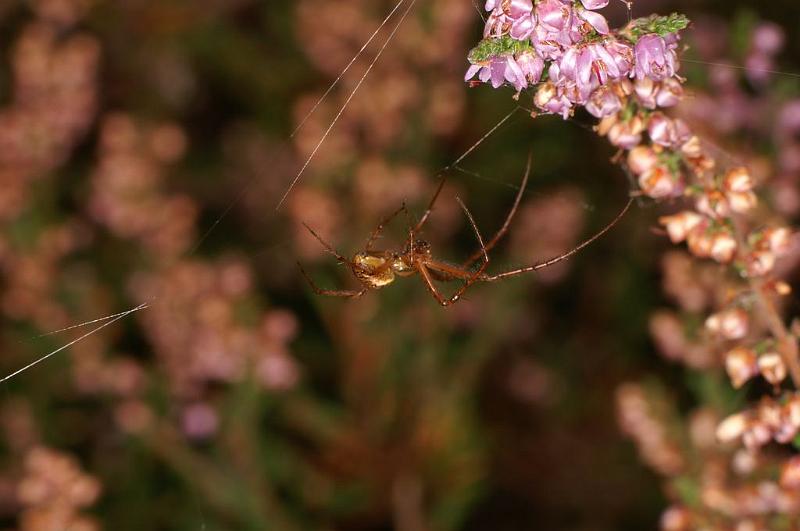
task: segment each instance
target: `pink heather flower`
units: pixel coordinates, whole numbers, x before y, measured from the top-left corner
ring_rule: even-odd
[[[640,104],[646,108],[651,109],[671,107],[679,103],[683,95],[683,88],[680,82],[674,78],[668,78],[659,83],[648,77],[637,79],[634,84],[634,91]]]
[[[586,110],[594,116],[598,118],[602,118],[616,114],[622,109],[622,101],[610,87],[606,86],[602,86],[593,92],[585,106]]]
[[[657,109],[657,103],[656,98],[660,88],[659,84],[651,79],[646,77],[647,78],[637,79],[634,85],[634,92],[639,103],[644,107],[648,109]]]
[[[591,53],[587,48],[569,47],[558,62],[552,64],[549,70],[550,79],[558,86],[566,89],[567,95],[572,94],[572,102],[579,104],[584,104],[591,93],[600,84],[593,80],[592,71],[592,60]],[[570,91],[571,87],[575,90]]]
[[[534,104],[541,110],[547,113],[557,114],[561,115],[564,119],[568,118],[572,112],[572,104],[558,89],[553,83],[548,81],[540,86],[534,98]]]
[[[589,9],[583,9],[577,8],[577,16],[579,17],[587,23],[598,33],[602,35],[606,35],[610,33],[608,23],[604,16]],[[590,0],[582,0],[583,5],[601,3],[603,2],[594,2]],[[607,5],[607,0],[603,5]]]
[[[706,190],[697,197],[696,204],[696,209],[700,212],[712,218],[718,219],[728,217],[731,212],[730,206],[724,194],[717,190]]]
[[[675,106],[680,102],[683,96],[684,92],[682,84],[675,77],[665,79],[661,82],[661,86],[657,94],[656,99],[657,106],[663,108]]]
[[[506,58],[506,66],[504,74],[505,80],[512,84],[517,90],[519,92],[526,88],[528,84],[526,76],[522,69],[515,59],[510,54]]]
[[[527,51],[522,53],[516,58],[516,62],[519,66],[527,82],[533,85],[538,84],[541,78],[545,64],[543,59],[534,52]]]
[[[540,26],[548,33],[559,33],[570,29],[573,17],[573,11],[571,5],[566,4],[559,0],[542,0],[536,7],[536,16]]]
[[[616,117],[612,116],[604,119],[599,126],[599,131],[603,131],[604,127],[604,121],[609,120],[613,120],[614,122],[607,131],[607,135],[610,142],[616,146],[625,149],[631,149],[641,144],[644,127],[643,121],[639,116],[635,116],[629,120],[625,121],[617,121]]]
[[[677,44],[669,44],[665,38],[654,34],[642,36],[635,45],[635,74],[637,79],[642,79],[648,77],[656,81],[660,81],[664,79],[673,77],[677,70],[677,55],[675,51]]]
[[[531,0],[511,0],[509,8],[509,18],[513,21],[509,32],[512,38],[519,40],[525,40],[530,37],[536,25],[536,22],[533,11],[533,4]]]
[[[486,22],[484,30],[484,38],[496,37],[500,37],[505,33],[506,29],[513,21],[505,11],[502,5],[502,0],[491,0],[486,3],[486,10],[491,12]]]
[[[633,47],[626,43],[613,39],[604,43],[605,48],[615,61],[621,77],[623,76],[628,77],[632,71],[634,64],[634,51]]]
[[[684,121],[680,119],[672,119],[659,112],[651,114],[648,124],[648,133],[653,143],[672,148],[677,148],[687,142],[691,137],[691,131]]]
[[[490,59],[487,63],[471,65],[468,69],[465,76],[465,81],[468,81],[477,75],[479,80],[485,83],[490,81],[493,88],[499,88],[508,78],[507,71],[509,67],[509,59],[513,60],[512,56],[504,57],[497,56]]]
[[[608,84],[609,78],[614,79],[622,77],[627,73],[619,69],[619,63],[610,50],[604,45],[600,43],[592,43],[585,47],[589,54],[588,59],[590,62],[590,74],[594,74],[598,82],[603,85]]]
[[[655,199],[670,197],[674,197],[682,193],[683,187],[679,180],[678,181],[669,169],[663,166],[656,166],[656,167],[642,174],[638,180],[641,190],[648,196]]]

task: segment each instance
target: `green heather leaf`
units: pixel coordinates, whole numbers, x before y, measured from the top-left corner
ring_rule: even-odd
[[[527,40],[525,42],[513,39],[509,36],[504,36],[499,38],[491,38],[480,41],[478,45],[469,52],[468,57],[471,64],[480,64],[485,62],[494,57],[511,54],[516,55],[525,51],[533,50],[532,45]]]
[[[690,23],[690,19],[683,14],[673,13],[667,16],[662,16],[654,15],[633,20],[629,24],[621,33],[635,43],[640,38],[645,35],[652,34],[656,34],[662,37],[686,29]]]

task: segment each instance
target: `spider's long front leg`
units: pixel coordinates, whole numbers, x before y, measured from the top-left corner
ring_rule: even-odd
[[[314,292],[319,295],[339,297],[354,298],[360,297],[366,293],[367,289],[365,288],[359,291],[351,290],[335,290],[325,289],[318,287],[311,277],[304,269],[301,264],[297,263],[301,272]]]
[[[303,221],[303,226],[310,232],[315,239],[317,239],[327,252],[331,254],[337,258],[339,262],[348,264],[349,260],[336,251],[333,247],[324,240],[308,225]]]
[[[446,181],[446,176],[442,176],[439,184],[426,210],[412,230],[412,234],[417,233],[421,230],[424,225],[429,217],[436,202],[441,192]]]
[[[483,248],[476,250],[462,265],[463,268],[468,268],[485,253],[493,249],[506,233],[521,201],[522,196],[526,188],[531,169],[531,164],[532,158],[529,154],[526,170],[513,204],[502,226]]]
[[[634,201],[634,198],[630,198],[625,206],[617,216],[607,225],[600,231],[581,243],[576,247],[569,251],[560,255],[545,261],[529,266],[493,275],[482,276],[479,280],[489,282],[494,281],[525,273],[539,270],[555,264],[571,257],[601,237],[614,227],[622,218],[630,208]]]
[[[377,239],[379,238],[383,231],[386,225],[398,215],[402,212],[408,212],[408,211],[404,202],[397,210],[388,216],[383,219],[372,233],[367,241],[365,248],[366,252],[371,252],[373,250],[372,247]]]

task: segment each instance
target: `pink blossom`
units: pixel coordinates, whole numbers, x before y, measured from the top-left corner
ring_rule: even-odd
[[[648,196],[655,199],[678,196],[683,191],[683,187],[668,168],[661,166],[657,166],[652,169],[642,174],[639,178],[639,185],[643,192]]]
[[[636,62],[635,74],[637,79],[642,79],[648,77],[656,81],[660,81],[674,76],[677,70],[677,55],[675,51],[677,44],[669,44],[665,38],[654,34],[651,34],[641,37],[635,46],[635,64]]]
[[[657,112],[652,114],[648,123],[648,133],[651,139],[655,143],[667,147],[675,148],[679,147],[689,140],[691,136],[691,131],[683,120],[677,119],[671,119],[662,113]]]
[[[622,102],[610,87],[606,86],[602,86],[593,92],[585,106],[586,110],[597,118],[601,118],[617,114],[622,109]]]
[[[540,86],[534,98],[534,104],[541,110],[547,113],[557,114],[561,115],[564,119],[568,118],[572,112],[572,104],[569,99],[560,92],[556,85],[551,82],[546,82]]]

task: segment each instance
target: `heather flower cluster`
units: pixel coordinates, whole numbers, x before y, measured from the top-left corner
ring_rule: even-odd
[[[467,80],[475,78],[496,88],[506,83],[511,84],[518,92],[535,87],[534,103],[539,112],[557,114],[566,118],[572,115],[576,108],[582,107],[598,118],[610,117],[622,111],[630,96],[635,93],[646,108],[667,107],[676,104],[681,95],[680,84],[674,77],[678,68],[678,31],[689,23],[684,17],[676,16],[636,20],[621,31],[612,31],[603,15],[596,11],[607,6],[610,0],[489,0],[485,6],[490,13],[484,33],[484,40],[471,52]],[[626,141],[630,144],[641,130],[630,132]]]
[[[774,274],[779,261],[793,249],[794,232],[762,212],[766,207],[757,196],[757,180],[747,167],[704,141],[686,122],[667,111],[683,101],[683,79],[678,75],[680,32],[689,22],[680,15],[636,19],[620,30],[612,30],[598,10],[608,5],[608,0],[487,1],[486,9],[491,12],[482,42],[471,52],[467,81],[475,78],[496,88],[508,83],[520,93],[531,88],[535,109],[567,118],[581,107],[600,120],[595,131],[620,150],[615,158],[638,184],[638,194],[657,200],[669,199],[682,207],[658,220],[673,244],[685,243],[691,256],[675,291],[685,293],[695,284],[695,292],[684,297],[700,327],[689,335],[679,316],[667,312],[657,315],[650,324],[659,347],[672,359],[682,358],[694,368],[713,369],[722,365],[735,390],[760,377],[774,391],[755,406],[724,418],[706,414],[701,440],[725,461],[727,446],[744,446],[732,459],[744,470],[741,476],[766,474],[758,485],[729,480],[719,473],[700,477],[702,512],[688,508],[699,501],[685,496],[663,516],[662,528],[678,530],[706,528],[708,514],[721,515],[739,524],[800,512],[800,459],[767,459],[762,456],[768,443],[791,444],[800,432],[800,394],[786,389],[790,380],[795,390],[800,384],[800,358],[795,334],[787,328],[778,308],[792,288]],[[691,467],[647,403],[644,390],[631,386],[620,393],[621,426],[638,442],[645,460],[666,476],[680,476]],[[763,30],[757,37],[753,57],[771,60],[781,39]],[[718,266],[706,284],[689,271],[704,259],[726,266],[722,275]],[[713,297],[702,294],[711,286]]]

